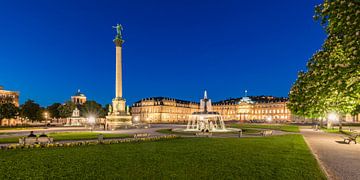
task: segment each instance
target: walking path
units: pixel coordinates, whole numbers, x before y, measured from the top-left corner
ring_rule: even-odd
[[[341,137],[345,135],[331,133],[327,133],[320,131],[315,131],[311,129],[307,128],[308,129],[302,128],[301,133],[310,147],[315,156],[317,157],[321,164],[324,168],[330,179],[336,179],[353,180],[360,179],[360,144],[353,144],[355,143],[347,144],[343,143],[343,139]]]

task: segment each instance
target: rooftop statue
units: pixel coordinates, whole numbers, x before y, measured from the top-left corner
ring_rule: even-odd
[[[123,30],[123,26],[122,28],[121,24],[117,24],[116,26],[112,26],[112,28],[116,29],[117,33],[116,38],[122,39],[120,38],[122,38],[122,34],[121,31]]]

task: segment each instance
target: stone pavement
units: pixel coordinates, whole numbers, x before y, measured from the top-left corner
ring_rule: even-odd
[[[352,180],[360,179],[360,144],[354,144],[352,141],[351,144],[347,144],[343,143],[343,139],[341,134],[330,133],[326,133],[321,131],[315,131],[309,128],[301,128],[301,133],[304,137],[310,148],[314,154],[320,162],[323,167],[328,175],[329,179]]]

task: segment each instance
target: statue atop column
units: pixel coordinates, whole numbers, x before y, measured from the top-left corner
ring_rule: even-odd
[[[122,32],[123,28],[121,24],[117,24],[116,26],[112,26],[112,28],[116,29],[117,35],[116,34],[116,39],[122,39],[122,35],[121,30]]]

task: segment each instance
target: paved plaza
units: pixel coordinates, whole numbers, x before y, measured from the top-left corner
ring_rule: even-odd
[[[320,131],[315,131],[311,129],[307,128],[301,128],[301,132],[309,145],[312,151],[318,159],[324,168],[330,179],[338,179],[351,180],[360,179],[360,169],[359,171],[360,163],[360,144],[353,144],[355,143],[347,144],[343,143],[342,135],[333,133],[327,133]]]

